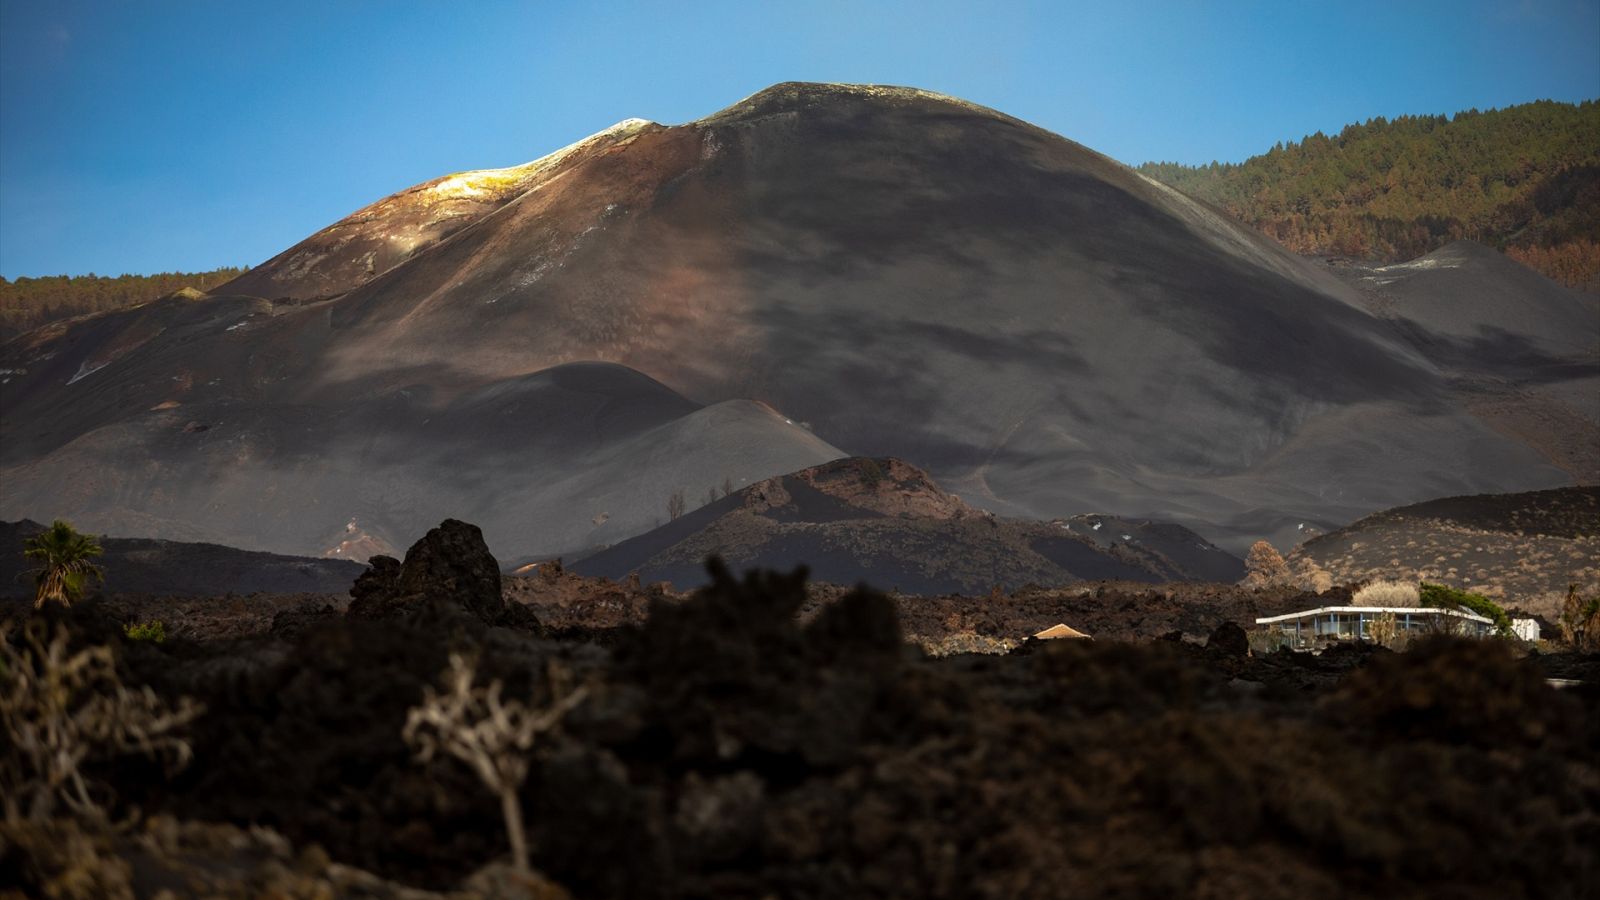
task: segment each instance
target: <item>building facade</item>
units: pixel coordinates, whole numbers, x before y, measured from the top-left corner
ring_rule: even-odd
[[[1432,608],[1394,607],[1327,606],[1278,616],[1256,618],[1255,625],[1279,633],[1285,645],[1295,649],[1310,649],[1340,642],[1381,639],[1386,641],[1400,635],[1413,636],[1430,633],[1442,633],[1485,638],[1497,634],[1494,621],[1466,611]],[[1389,615],[1393,616],[1393,635],[1374,634],[1375,625],[1380,632],[1386,629]]]

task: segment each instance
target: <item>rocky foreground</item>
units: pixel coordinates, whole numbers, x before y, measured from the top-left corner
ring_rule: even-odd
[[[313,604],[291,608],[250,636],[132,641],[103,604],[50,610],[33,621],[67,629],[73,647],[110,645],[122,683],[206,705],[187,731],[193,759],[175,774],[138,757],[92,758],[87,770],[115,820],[142,810],[149,823],[117,831],[57,815],[44,821],[8,821],[0,833],[0,878],[31,895],[147,895],[201,884],[204,894],[421,896],[423,892],[592,897],[1445,896],[1499,898],[1592,896],[1600,878],[1600,776],[1595,657],[1515,656],[1504,643],[1434,640],[1397,655],[1386,651],[1252,655],[1238,626],[1218,624],[1205,642],[1170,640],[1027,641],[1007,655],[929,656],[906,639],[925,625],[892,598],[869,590],[808,592],[803,575],[754,574],[739,582],[718,569],[710,586],[688,598],[619,585],[610,621],[541,621],[534,605],[518,604],[472,526],[445,522],[399,561],[374,564],[345,610]],[[443,757],[421,764],[401,732],[454,653],[473,659],[479,681],[500,680],[505,696],[544,710],[581,690],[582,699],[528,750],[529,774],[519,793],[537,876],[506,878],[507,835],[496,798],[466,766]],[[550,591],[583,583],[555,571],[538,575]],[[1562,691],[1546,683],[1552,674],[1583,682]],[[999,608],[1028,611],[1030,602],[1011,597]]]

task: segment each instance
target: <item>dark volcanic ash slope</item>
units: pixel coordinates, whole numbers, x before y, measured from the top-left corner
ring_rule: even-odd
[[[788,569],[804,563],[817,581],[839,584],[866,583],[916,594],[983,593],[997,587],[1008,590],[1027,584],[1054,586],[1089,579],[1111,579],[1147,582],[1243,575],[1243,563],[1179,526],[1147,526],[1158,539],[1149,545],[1130,535],[1102,544],[1074,532],[1067,524],[998,519],[943,491],[922,471],[899,460],[855,458],[837,461],[758,483],[656,529],[576,562],[571,569],[580,574],[622,578],[635,573],[646,582],[669,581],[680,590],[707,583],[706,558],[721,555],[733,570]],[[1180,564],[1165,553],[1181,545]]]
[[[1530,489],[1567,483],[1522,434],[1497,432],[1469,413],[1445,372],[1347,284],[1194,202],[1070,141],[982,107],[912,89],[785,83],[702,120],[673,128],[638,122],[602,135],[527,174],[489,178],[461,215],[440,220],[427,185],[386,200],[235,282],[227,290],[289,301],[220,297],[133,349],[103,352],[110,330],[135,327],[138,311],[6,344],[0,458],[2,515],[57,515],[57,485],[72,484],[70,511],[88,527],[170,534],[193,528],[276,549],[319,551],[294,535],[336,533],[353,517],[391,534],[408,534],[451,514],[474,519],[502,557],[613,542],[646,529],[675,482],[692,497],[727,474],[741,485],[848,453],[907,458],[980,507],[1048,519],[1092,509],[1203,526],[1235,550],[1256,536],[1288,537],[1300,521],[1331,525],[1394,504],[1469,491]],[[551,437],[550,455],[524,453],[518,441],[545,428],[479,399],[517,396],[545,369],[595,359],[626,366],[715,411],[735,401],[738,442],[722,438],[723,421],[677,426],[680,471],[661,476],[643,444],[608,470]],[[586,502],[597,470],[601,484],[638,479],[626,525],[613,501]],[[406,249],[376,253],[392,219]],[[763,447],[764,462],[718,448]]]
[[[501,555],[574,552],[615,542],[667,520],[667,498],[678,489],[693,496],[726,481],[738,485],[844,455],[762,404],[735,400],[702,407],[633,370],[605,363],[576,363],[485,383],[462,382],[440,365],[406,370],[392,383],[300,391],[302,376],[285,349],[259,346],[286,317],[253,301],[212,299],[208,323],[228,322],[214,341],[186,319],[205,310],[146,308],[88,321],[32,360],[34,383],[47,383],[89,366],[78,359],[114,360],[120,380],[63,392],[78,422],[54,421],[48,413],[63,393],[19,391],[6,407],[7,456],[23,458],[4,473],[4,508],[47,511],[94,531],[131,532],[185,540],[214,539],[282,551],[322,555],[342,550],[356,527],[373,551],[392,549],[454,509],[474,509]],[[150,335],[139,354],[110,352],[132,331]]]
[[[1361,291],[1371,311],[1395,324],[1397,330],[1446,374],[1464,406],[1491,428],[1528,444],[1580,483],[1600,483],[1600,297],[1571,290],[1485,246],[1471,241],[1458,241],[1410,262],[1378,267],[1342,263],[1332,270]]]
[[[136,538],[101,537],[99,541],[104,553],[94,561],[104,569],[105,581],[94,588],[108,594],[218,595],[264,593],[289,594],[340,594],[367,568],[353,561],[284,556],[217,545]],[[41,524],[26,520],[19,522],[0,522],[0,597],[33,597],[34,587],[30,573],[33,562],[22,555],[23,541],[45,529]]]
[[[1109,549],[1121,546],[1133,546],[1144,552],[1160,556],[1171,570],[1190,580],[1231,584],[1241,579],[1245,572],[1241,558],[1224,552],[1187,527],[1171,523],[1094,514],[1083,514],[1053,521],[1049,524],[1086,539],[1103,548]]]
[[[1569,585],[1577,585],[1584,597],[1600,593],[1600,488],[1592,486],[1513,494],[1450,497],[1381,512],[1301,544],[1289,557],[1291,564],[1305,558],[1328,570],[1339,584],[1381,579],[1444,583],[1482,593],[1503,603],[1555,618]]]
[[[1462,239],[1412,261],[1376,267],[1349,265],[1335,270],[1375,298],[1383,314],[1414,326],[1418,335],[1433,342],[1423,346],[1444,362],[1476,357],[1485,362],[1514,362],[1540,359],[1591,358],[1600,353],[1600,297],[1571,290],[1480,243]]]

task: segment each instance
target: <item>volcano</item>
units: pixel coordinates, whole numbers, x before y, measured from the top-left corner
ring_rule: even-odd
[[[990,109],[912,88],[781,83],[702,120],[671,127],[633,119],[524,166],[453,174],[395,194],[323,230],[220,289],[38,329],[0,347],[0,519],[71,517],[84,528],[324,554],[357,526],[378,545],[400,546],[449,515],[478,522],[499,557],[578,552],[620,542],[669,521],[677,494],[692,508],[725,492],[846,456],[904,458],[970,504],[1010,517],[1048,519],[1095,512],[1182,523],[1235,553],[1256,537],[1286,538],[1308,523],[1331,528],[1374,510],[1443,495],[1540,489],[1572,482],[1537,423],[1510,429],[1480,416],[1460,384],[1478,366],[1504,384],[1538,383],[1543,396],[1573,398],[1597,374],[1595,324],[1578,297],[1520,277],[1495,282],[1506,305],[1537,289],[1527,315],[1554,315],[1568,337],[1444,360],[1429,349],[1475,333],[1480,303],[1448,314],[1384,315],[1360,285],[1276,246],[1206,206],[1071,141]]]

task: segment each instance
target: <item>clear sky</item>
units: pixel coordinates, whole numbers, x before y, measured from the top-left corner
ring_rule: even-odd
[[[672,124],[703,116],[775,82],[794,80],[890,83],[940,90],[1017,115],[1127,162],[1241,160],[1278,142],[1375,116],[1497,107],[1543,98],[1574,101],[1600,96],[1600,0],[1313,2],[905,2],[625,2],[215,2],[0,0],[0,275],[183,271],[256,263],[380,196],[441,174],[524,162],[630,116]]]

